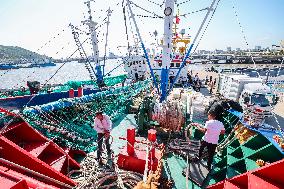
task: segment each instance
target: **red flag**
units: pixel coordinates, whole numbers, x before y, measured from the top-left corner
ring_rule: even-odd
[[[177,15],[176,17],[176,24],[179,24],[180,20],[180,19]]]

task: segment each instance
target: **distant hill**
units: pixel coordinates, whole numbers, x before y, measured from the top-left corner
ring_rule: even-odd
[[[47,57],[31,51],[20,47],[14,46],[6,46],[0,45],[0,62],[2,62],[5,60],[11,61],[15,61],[26,60],[26,61],[31,60],[39,60],[46,59]]]

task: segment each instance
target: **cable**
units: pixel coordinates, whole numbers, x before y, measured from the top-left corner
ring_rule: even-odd
[[[244,31],[244,29],[239,19],[239,17],[235,6],[233,0],[231,0],[233,11],[234,9],[234,13],[238,23],[239,27],[240,28],[243,39],[246,45],[249,50],[249,52],[251,51],[249,47],[248,41]],[[258,76],[259,78],[260,76],[260,75],[258,71],[257,70],[257,67],[253,57],[251,53],[249,53],[250,56],[254,65],[255,69],[257,72]]]
[[[47,85],[47,84],[59,71],[67,62],[66,62],[62,64],[55,72],[44,84],[43,87]],[[32,100],[37,96],[35,94],[26,104],[24,107],[27,107]],[[78,50],[77,48],[67,59],[70,59]],[[85,39],[82,43],[83,45],[88,39],[89,38]]]
[[[246,45],[248,48],[249,49],[250,49],[249,46],[246,35],[245,34],[242,24],[240,22],[238,14],[235,6],[233,0],[231,0],[233,10],[239,26],[242,34],[242,36]],[[284,132],[282,130],[278,120],[274,112],[272,111],[271,112],[277,124],[278,129],[281,133],[283,138],[284,138]],[[257,69],[257,67],[253,57],[251,53],[250,54],[250,56],[253,62],[254,66],[259,78],[260,78],[260,75]],[[272,107],[271,103],[270,102],[269,105],[272,110]],[[284,57],[282,61],[281,65],[283,63],[284,59]],[[279,70],[278,75],[280,72]],[[248,51],[250,52],[250,50]]]
[[[132,4],[138,8],[139,8],[144,11],[148,13],[152,14],[157,17],[159,18],[163,18],[163,17],[158,15],[155,13],[145,9],[140,6],[136,4],[132,1],[130,1],[130,4]]]
[[[153,1],[149,0],[146,0],[149,2],[156,5],[161,7],[161,5]]]
[[[207,8],[205,8],[195,11],[187,13],[180,15],[182,17],[186,17],[188,15],[200,12],[208,10],[208,6]]]
[[[123,13],[124,23],[126,35],[127,41],[127,50],[129,53],[130,45],[128,31],[127,23],[126,18],[126,14],[125,9],[124,0],[123,0],[122,5]],[[130,53],[127,54],[130,55]]]
[[[153,16],[143,15],[136,15],[134,16],[146,18],[150,18],[157,19],[155,18],[164,19],[161,17]]]
[[[186,0],[180,3],[177,3],[177,7],[180,7],[178,6],[186,3],[188,3],[192,0]]]
[[[221,0],[218,0],[218,1],[214,10],[205,28],[196,46],[195,47],[194,52],[193,50],[193,54],[194,54],[199,45],[205,34],[205,33],[207,30],[212,20],[214,15]],[[205,9],[208,10],[208,8]]]

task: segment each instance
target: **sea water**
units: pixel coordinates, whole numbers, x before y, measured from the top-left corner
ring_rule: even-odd
[[[63,63],[57,63],[56,66],[42,67],[25,68],[6,70],[0,70],[0,89],[6,89],[19,88],[22,86],[26,86],[27,81],[38,81],[42,84],[46,83],[46,81],[50,79],[49,84],[63,84],[70,80],[79,81],[90,80],[90,75],[86,68],[84,63],[79,63],[76,61],[68,62],[63,65]],[[112,76],[119,75],[125,73],[124,65],[118,66],[122,63],[122,59],[107,59],[105,65],[105,75],[111,71],[110,75]],[[204,69],[204,65],[190,65],[190,70],[197,71]],[[59,70],[58,69],[62,66],[63,67]],[[112,70],[115,68],[116,68],[113,72]],[[119,66],[118,68],[115,67]]]
[[[42,67],[27,68],[13,69],[8,71],[6,70],[0,70],[0,89],[9,88],[19,88],[22,86],[26,86],[26,81],[39,81],[42,85],[54,75],[54,77],[47,84],[63,84],[71,80],[79,81],[90,80],[90,75],[86,68],[84,63],[79,63],[75,61],[65,63],[63,67],[56,73],[56,72],[64,63],[57,63],[56,66]],[[121,59],[108,59],[106,61],[105,72],[106,74],[116,67],[122,63]],[[118,75],[125,73],[124,66],[122,65],[109,74],[113,76]]]

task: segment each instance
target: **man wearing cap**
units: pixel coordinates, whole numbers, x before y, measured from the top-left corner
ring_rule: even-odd
[[[207,147],[208,151],[208,156],[207,167],[210,171],[213,160],[213,157],[217,146],[220,134],[224,134],[225,133],[225,129],[223,123],[217,120],[216,119],[216,112],[212,111],[214,110],[209,110],[208,115],[208,121],[206,121],[205,126],[206,127],[201,127],[197,125],[196,126],[198,130],[205,133],[205,134],[202,141],[201,142],[201,146],[199,152],[199,158],[201,158],[204,148]]]
[[[96,116],[94,120],[94,129],[97,131],[98,135],[97,141],[98,145],[97,153],[97,157],[100,163],[101,163],[101,158],[102,148],[103,138],[105,138],[105,144],[107,149],[108,155],[109,159],[110,158],[111,152],[109,141],[110,132],[112,128],[112,123],[109,117],[110,116],[104,115],[102,111],[97,111],[96,114]]]

